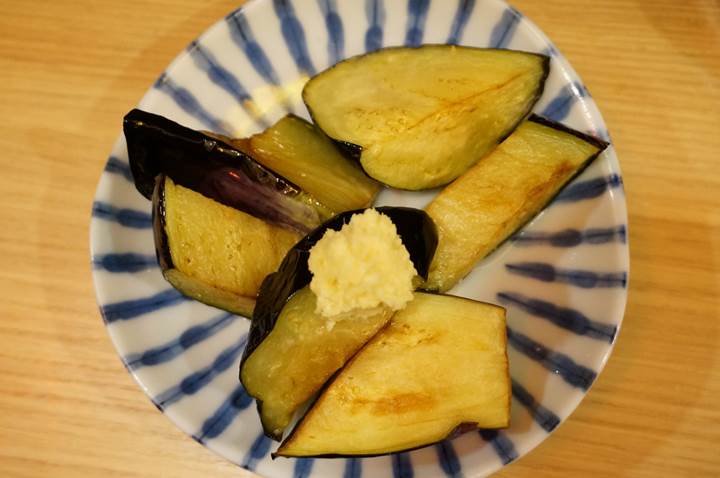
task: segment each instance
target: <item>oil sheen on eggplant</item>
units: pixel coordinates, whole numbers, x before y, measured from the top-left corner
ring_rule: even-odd
[[[567,183],[580,173],[607,147],[607,143],[537,116],[533,116],[521,125],[491,153],[439,193],[426,208],[438,227],[439,241],[437,252],[433,260],[429,277],[424,287],[428,290],[447,291],[470,272],[478,261],[490,253],[543,209]]]
[[[170,178],[161,174],[157,178],[153,199],[153,216],[156,253],[164,278],[183,294],[207,304],[248,317],[252,315],[258,290],[263,279],[276,269],[289,249],[301,238],[299,233],[270,224],[243,212],[219,203],[196,192],[174,183]]]
[[[288,180],[258,163],[244,152],[217,136],[190,129],[161,116],[134,109],[125,116],[123,129],[127,142],[131,170],[137,190],[147,198],[151,198],[156,176],[163,172],[177,184],[186,187],[220,203],[244,212],[278,226],[305,234],[333,215],[332,211],[309,194]]]
[[[442,441],[459,430],[504,428],[509,425],[511,392],[506,347],[505,310],[501,307],[458,297],[416,292],[414,300],[394,315],[389,324],[371,339],[345,366],[325,388],[316,401],[274,455],[292,457],[329,456],[371,456],[403,451]]]
[[[249,150],[252,157],[267,167],[275,171],[299,186],[329,208],[336,212],[359,209],[370,206],[381,187],[379,183],[367,176],[357,163],[345,157],[337,148],[330,139],[310,123],[294,115],[287,115],[266,130],[245,140],[245,144],[239,145],[240,149]]]
[[[274,439],[280,439],[283,430],[298,406],[318,390],[364,342],[365,338],[387,322],[389,315],[381,311],[375,315],[343,320],[348,323],[311,336],[304,332],[303,318],[313,324],[321,320],[314,313],[314,296],[307,287],[311,279],[308,264],[310,250],[328,229],[339,230],[361,209],[342,213],[328,221],[301,240],[288,252],[277,271],[266,278],[261,286],[251,324],[248,342],[240,366],[240,379],[250,395],[256,398],[265,434]],[[394,224],[416,270],[421,277],[425,278],[437,244],[437,237],[434,224],[423,210],[400,207],[381,207],[376,210],[389,217]],[[313,355],[318,346],[323,350],[317,354],[322,360],[301,360],[296,357]],[[354,339],[348,338],[348,334],[358,334]],[[305,381],[302,387],[291,386]],[[293,349],[293,354],[287,355],[287,349]],[[310,340],[294,339],[301,336]]]
[[[485,49],[447,45],[425,45],[418,48],[394,47],[347,59],[312,78],[304,87],[303,98],[314,121],[328,136],[338,141],[341,147],[357,158],[368,175],[388,185],[402,189],[419,190],[444,185],[459,176],[512,132],[529,113],[542,93],[549,70],[549,58],[538,54],[507,50]]]

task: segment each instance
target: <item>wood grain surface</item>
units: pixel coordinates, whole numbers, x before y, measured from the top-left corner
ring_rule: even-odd
[[[236,477],[252,476],[193,442],[156,410],[124,369],[111,344],[96,307],[89,266],[88,225],[95,186],[126,111],[133,106],[170,60],[204,29],[237,6],[238,1],[140,0],[60,0],[49,2],[1,0],[0,9],[0,252],[0,477],[191,476]],[[628,309],[617,346],[603,374],[574,415],[537,449],[497,474],[503,477],[681,477],[720,476],[720,123],[720,3],[714,0],[516,0],[514,5],[536,22],[556,43],[588,85],[604,115],[616,144],[624,175],[630,214],[631,273]]]

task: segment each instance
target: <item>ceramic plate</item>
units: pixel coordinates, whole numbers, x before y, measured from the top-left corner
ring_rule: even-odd
[[[469,433],[443,443],[407,453],[364,459],[270,459],[276,444],[263,436],[255,406],[237,380],[239,359],[247,337],[249,321],[183,297],[163,280],[155,259],[149,203],[133,187],[124,140],[119,137],[100,179],[91,218],[91,248],[97,297],[106,327],[125,365],[155,405],[192,438],[231,461],[267,477],[389,477],[484,476],[522,456],[546,438],[578,406],[606,362],[616,338],[625,307],[628,264],[626,210],[619,165],[612,146],[559,195],[545,211],[475,269],[452,293],[504,305],[508,310],[509,353],[513,395],[511,428],[501,431]],[[535,112],[607,140],[609,135],[598,109],[580,79],[549,39],[520,13],[499,0],[432,1],[428,0],[255,0],[223,18],[181,52],[140,101],[139,107],[168,117],[188,126],[240,137],[258,132],[289,111],[309,118],[299,96],[306,79],[342,59],[384,46],[447,43],[542,52],[552,57],[551,72]],[[385,190],[376,204],[423,207],[433,194]]]

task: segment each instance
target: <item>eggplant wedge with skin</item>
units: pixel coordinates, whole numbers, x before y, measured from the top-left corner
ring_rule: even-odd
[[[501,307],[458,297],[417,292],[408,306],[394,315],[389,324],[370,340],[347,364],[327,386],[287,439],[282,444],[274,456],[297,457],[371,456],[414,449],[444,440],[457,432],[476,428],[493,429],[509,427],[511,390],[506,349],[505,310]]]
[[[607,147],[607,143],[537,116],[533,116],[517,128],[514,133],[466,173],[440,192],[425,209],[438,226],[439,244],[424,289],[446,292],[469,273],[478,261],[489,254],[510,236],[534,217],[553,199],[566,184],[579,174]]]
[[[163,275],[176,289],[188,296],[207,304],[248,317],[252,315],[258,290],[264,278],[278,267],[287,252],[302,236],[298,233],[266,222],[243,212],[219,203],[192,190],[176,184],[168,176],[160,175],[157,179],[153,199],[153,217],[156,252]]]
[[[127,143],[130,165],[136,188],[144,196],[150,200],[155,184],[156,175],[163,173],[171,178],[174,183],[199,193],[208,198],[283,228],[305,234],[312,230],[332,216],[333,212],[315,198],[285,178],[270,170],[221,137],[190,129],[161,116],[135,109],[125,115],[123,128]]]
[[[363,212],[359,210],[342,213],[328,221],[297,243],[286,255],[277,271],[269,275],[262,283],[251,323],[248,341],[240,366],[240,379],[249,394],[257,399],[258,409],[265,434],[274,439],[279,440],[293,413],[318,390],[373,333],[387,322],[391,315],[379,310],[377,314],[366,314],[339,322],[331,329],[316,330],[311,334],[306,327],[320,324],[321,318],[315,314],[314,296],[307,287],[312,277],[308,265],[310,250],[328,230],[340,230],[354,214]],[[425,211],[400,207],[381,207],[376,210],[389,217],[394,224],[418,274],[425,279],[437,244],[437,237],[434,224]]]
[[[287,115],[262,133],[253,136],[245,142],[256,160],[299,186],[333,211],[338,212],[363,208],[370,206],[381,187],[379,183],[367,176],[359,165],[342,154],[328,137],[318,130],[310,123],[294,115]]]
[[[250,356],[242,369],[243,384],[250,394],[262,402],[261,416],[266,433],[279,441],[283,431],[291,421],[295,412],[317,392],[333,373],[344,365],[348,359],[385,325],[394,313],[388,308],[379,308],[371,313],[350,315],[328,327],[328,319],[316,312],[316,297],[309,287],[305,287],[293,295],[283,308],[273,330]]]
[[[507,50],[485,49],[447,45],[425,45],[417,48],[393,47],[348,59],[313,77],[303,89],[303,98],[316,125],[358,159],[369,176],[393,187],[412,190],[428,189],[446,184],[459,176],[512,132],[529,113],[542,94],[549,69],[549,58],[538,54]]]

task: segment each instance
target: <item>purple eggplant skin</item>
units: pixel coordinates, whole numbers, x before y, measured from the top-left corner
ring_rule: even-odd
[[[169,242],[166,231],[166,215],[164,193],[165,175],[161,174],[156,177],[152,200],[152,214],[154,241],[156,246],[156,257],[162,272],[174,268],[170,251]]]
[[[267,276],[262,283],[258,294],[250,328],[248,340],[240,365],[240,371],[245,361],[273,329],[283,307],[293,294],[310,283],[311,275],[308,266],[308,260],[311,248],[320,240],[327,230],[340,230],[354,214],[363,213],[363,209],[340,213],[324,223],[302,239],[288,252],[277,271]],[[438,240],[437,232],[434,222],[426,212],[418,209],[403,207],[377,207],[377,211],[389,217],[395,225],[402,242],[408,251],[416,271],[423,279],[427,278],[430,264],[434,255]]]
[[[157,174],[163,173],[170,177],[174,182],[230,207],[237,209],[276,225],[306,234],[332,215],[330,211],[293,183],[263,166],[235,147],[215,137],[180,125],[166,118],[134,108],[124,118],[123,130],[126,137],[131,170],[136,188],[144,197],[151,199]]]

